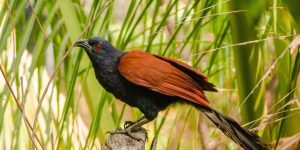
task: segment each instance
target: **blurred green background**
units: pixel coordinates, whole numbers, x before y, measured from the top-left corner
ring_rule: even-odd
[[[107,39],[120,50],[140,49],[153,53],[170,57],[186,62],[209,77],[209,81],[214,83],[220,92],[214,93],[206,93],[212,107],[235,119],[248,129],[257,133],[266,142],[281,146],[288,145],[283,139],[297,136],[300,131],[299,120],[300,114],[299,107],[300,83],[298,79],[300,67],[300,55],[298,47],[292,53],[288,47],[300,31],[300,0],[272,0],[266,1],[254,0],[250,1],[234,0],[134,0],[128,1],[116,0],[0,0],[0,60],[2,73],[0,79],[0,149],[99,149],[107,136],[105,132],[114,130],[118,127],[122,127],[125,120],[134,120],[143,115],[136,109],[130,108],[105,91],[97,82],[91,64],[83,50],[72,48],[73,43],[79,39],[94,36],[99,36]],[[158,137],[157,149],[237,149],[237,145],[224,135],[207,119],[200,113],[190,106],[176,105],[159,114],[158,119],[144,126],[148,129],[149,136],[148,149],[154,136]]]

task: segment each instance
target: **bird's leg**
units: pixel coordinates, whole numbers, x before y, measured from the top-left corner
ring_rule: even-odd
[[[121,130],[118,130],[113,132],[109,132],[107,133],[114,134],[126,134],[132,138],[138,140],[143,140],[132,135],[131,131],[136,130],[137,130],[143,125],[151,121],[144,116],[142,117],[136,121],[134,122],[125,122],[125,128]]]
[[[146,118],[145,116],[142,117],[137,120],[135,122],[132,122],[132,121],[125,121],[125,123],[124,123],[124,129],[128,128],[129,127],[141,121],[142,119]],[[139,126],[142,126],[143,124]],[[147,123],[147,122],[146,122]],[[145,124],[145,123],[144,124]]]

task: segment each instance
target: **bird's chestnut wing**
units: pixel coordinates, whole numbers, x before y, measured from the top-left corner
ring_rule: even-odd
[[[154,55],[156,57],[163,60],[168,62],[178,69],[187,74],[194,80],[199,84],[204,91],[214,91],[216,92],[217,90],[213,84],[209,82],[208,83],[208,78],[204,75],[199,72],[199,71],[192,67],[186,64],[175,59],[170,58],[162,56]]]
[[[190,76],[178,69],[168,62],[158,58],[153,55],[152,54],[140,51],[130,51],[125,54],[120,58],[119,67],[118,67],[120,74],[124,77],[129,81],[137,85],[145,87],[153,91],[163,94],[171,96],[176,96],[186,100],[206,106],[208,106],[208,102],[199,84],[193,80]]]

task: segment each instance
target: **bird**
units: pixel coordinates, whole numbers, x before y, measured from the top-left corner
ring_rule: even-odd
[[[240,126],[235,120],[230,117],[225,115],[210,107],[208,100],[203,91],[218,92],[213,83],[208,82],[208,78],[196,69],[182,62],[172,58],[153,54],[139,50],[123,51],[116,48],[106,39],[98,37],[91,37],[87,39],[81,39],[75,42],[74,47],[80,47],[84,49],[88,56],[91,62],[97,79],[104,89],[112,94],[118,99],[132,107],[136,107],[143,113],[142,117],[134,122],[125,122],[125,127],[119,133],[128,133],[155,119],[160,111],[164,110],[169,106],[175,104],[186,104],[192,106],[201,112],[226,135],[232,139],[236,143],[243,148],[247,150],[264,150],[270,148],[268,144],[261,140],[259,136]]]

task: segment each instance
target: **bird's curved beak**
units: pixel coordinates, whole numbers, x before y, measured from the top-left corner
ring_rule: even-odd
[[[89,44],[87,39],[82,39],[77,41],[76,41],[74,45],[74,47],[80,47],[85,49],[86,50],[90,51],[92,48]]]

